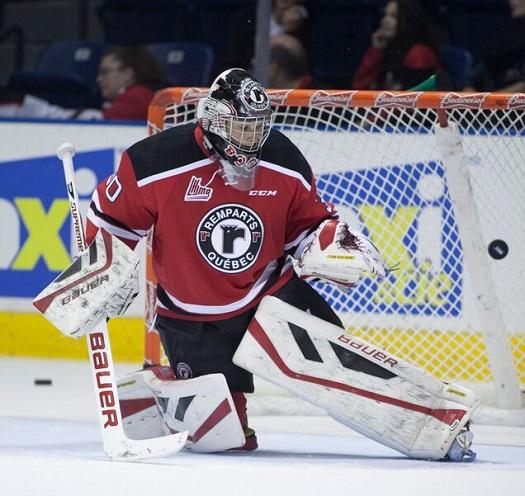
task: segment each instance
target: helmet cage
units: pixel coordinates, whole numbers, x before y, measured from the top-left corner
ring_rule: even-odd
[[[272,122],[272,111],[269,98],[262,86],[245,71],[241,69],[231,69],[218,76],[212,85],[208,96],[200,100],[197,109],[197,118],[199,123],[216,152],[223,158],[236,167],[248,169],[256,165],[262,147],[270,133]]]
[[[250,153],[257,152],[262,146],[266,140],[270,132],[271,124],[272,119],[270,115],[255,117],[242,117],[222,114],[217,116],[218,128],[218,134],[229,144],[241,151]]]

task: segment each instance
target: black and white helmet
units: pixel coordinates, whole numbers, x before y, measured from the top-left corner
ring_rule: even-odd
[[[211,85],[208,95],[199,102],[197,110],[197,119],[211,145],[221,158],[237,168],[248,170],[253,168],[257,164],[261,149],[270,132],[272,111],[268,94],[261,84],[244,69],[234,68],[225,71],[218,76]]]

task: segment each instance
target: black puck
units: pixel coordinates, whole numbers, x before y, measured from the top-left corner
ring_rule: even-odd
[[[488,252],[491,257],[498,260],[505,258],[508,254],[509,248],[506,242],[500,239],[496,239],[489,243],[488,248]]]
[[[52,380],[50,379],[35,379],[34,381],[34,385],[52,385]]]

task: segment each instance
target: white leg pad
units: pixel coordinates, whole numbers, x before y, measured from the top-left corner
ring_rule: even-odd
[[[234,357],[234,363],[325,410],[335,419],[362,434],[413,458],[443,459],[457,435],[470,418],[478,403],[472,392],[461,386],[443,383],[424,371],[375,346],[369,344],[353,336],[344,330],[298,309],[274,297],[264,297]]]
[[[170,367],[156,367],[130,374],[118,380],[118,390],[125,432],[132,439],[143,439],[188,430],[188,438],[184,448],[199,452],[217,452],[239,447],[245,443],[245,436],[223,374],[211,374],[191,379],[183,380],[175,379]]]

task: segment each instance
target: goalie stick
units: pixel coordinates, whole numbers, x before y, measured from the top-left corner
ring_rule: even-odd
[[[91,370],[97,402],[97,410],[104,451],[114,460],[128,461],[176,453],[184,447],[188,433],[186,431],[162,437],[140,440],[129,439],[124,432],[122,418],[118,398],[113,361],[105,316],[94,325],[93,330],[86,335]],[[64,143],[57,149],[57,156],[62,161],[72,221],[77,248],[79,252],[86,249],[85,235],[79,208],[79,203],[74,178],[73,157],[75,153],[74,147],[69,143]]]

